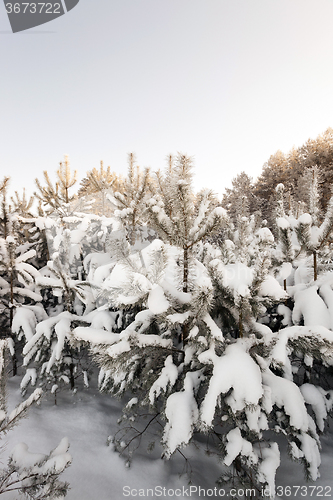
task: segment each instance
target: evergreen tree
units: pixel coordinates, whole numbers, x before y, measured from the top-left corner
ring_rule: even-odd
[[[31,196],[28,201],[26,195],[25,188],[24,187],[22,197],[22,199],[17,191],[15,191],[15,198],[11,197],[11,200],[13,204],[12,208],[14,213],[16,213],[25,218],[32,218],[33,216],[31,209],[33,205],[35,199]]]
[[[320,175],[320,185],[322,193],[321,198],[321,209],[325,211],[331,197],[331,191],[330,187],[333,182],[333,175],[332,171],[333,159],[333,128],[328,128],[324,133],[319,135],[316,139],[310,139],[299,149],[300,163],[303,172],[307,169],[312,169],[313,165],[317,165]]]
[[[317,280],[318,272],[318,253],[328,245],[330,244],[330,236],[333,226],[333,196],[329,201],[324,219],[320,218],[318,185],[317,170],[313,168],[312,177],[312,181],[309,187],[309,210],[311,213],[305,213],[298,218],[296,230],[297,237],[302,249],[308,254],[312,254],[313,258],[313,274],[314,280]]]
[[[288,163],[286,155],[279,151],[270,157],[268,161],[264,164],[261,175],[260,175],[255,184],[255,195],[262,200],[261,205],[262,217],[267,220],[271,226],[272,222],[271,218],[271,206],[274,204],[275,196],[274,190],[279,183],[283,183],[289,189],[288,176]]]
[[[110,216],[114,212],[114,207],[108,199],[106,195],[113,192],[118,192],[123,193],[123,179],[114,172],[111,172],[109,165],[105,171],[103,162],[101,161],[100,169],[99,171],[95,168],[88,172],[87,171],[86,177],[80,182],[81,186],[78,195],[79,197],[83,196],[87,196],[92,199],[92,207],[90,210],[99,215],[106,215]]]
[[[0,286],[1,308],[1,320],[2,336],[13,338],[12,331],[13,318],[15,309],[25,303],[32,303],[41,301],[42,297],[34,290],[35,287],[34,282],[39,273],[28,261],[35,256],[36,252],[18,241],[16,229],[16,219],[7,204],[7,190],[9,178],[5,178],[1,186],[0,193],[2,197],[1,235],[0,240]],[[16,356],[14,346],[12,346],[13,368],[13,375],[16,375],[17,367]]]
[[[274,238],[270,230],[266,226],[262,227],[259,218],[254,216],[248,217],[238,217],[238,222],[234,230],[229,230],[229,239],[219,242],[219,251],[208,249],[204,261],[208,268],[214,285],[215,294],[215,302],[214,317],[223,330],[227,330],[235,336],[244,337],[253,331],[254,323],[275,303],[287,297],[278,284],[271,273],[274,248]]]
[[[90,283],[82,281],[83,259],[79,247],[71,242],[76,232],[68,229],[59,224],[53,243],[57,246],[51,250],[52,260],[48,262],[48,267],[42,270],[42,277],[37,278],[37,286],[44,291],[44,311],[33,309],[21,311],[15,318],[15,332],[19,335],[23,333],[26,339],[26,344],[23,351],[24,357],[24,364],[30,371],[32,366],[34,370],[39,369],[39,374],[48,386],[55,392],[61,384],[70,383],[71,390],[75,388],[75,377],[83,374],[86,370],[83,367],[80,374],[78,369],[85,364],[83,357],[79,350],[72,347],[70,343],[72,321],[78,321],[86,306],[93,297]],[[36,334],[31,335],[30,329],[26,327],[26,318],[29,314],[29,321],[35,325]],[[26,379],[27,383],[21,388],[25,391],[30,379]]]
[[[209,433],[211,445],[219,443],[222,462],[221,482],[229,478],[228,469],[231,465],[238,473],[238,479],[245,485],[258,488],[259,493],[266,486],[274,493],[276,471],[280,462],[279,447],[271,433],[283,434],[288,441],[292,457],[302,462],[309,477],[314,480],[318,477],[319,455],[319,438],[316,426],[321,429],[331,406],[324,401],[328,391],[323,388],[321,400],[327,414],[314,422],[308,412],[306,405],[320,389],[310,385],[298,387],[300,367],[309,362],[305,355],[311,352],[319,361],[327,360],[333,346],[333,336],[326,331],[316,332],[305,327],[293,327],[274,334],[268,327],[252,321],[252,333],[245,338],[231,339],[227,330],[221,331],[212,317],[215,282],[210,276],[218,276],[217,259],[210,259],[211,273],[206,264],[193,258],[191,277],[187,292],[178,289],[183,285],[183,274],[178,273],[182,248],[156,240],[142,251],[144,266],[137,255],[131,254],[113,268],[103,287],[104,298],[113,306],[120,308],[139,306],[141,310],[127,327],[118,333],[115,325],[110,325],[108,332],[84,327],[76,328],[72,334],[89,342],[102,368],[100,376],[101,389],[119,396],[126,394],[129,400],[124,410],[126,418],[123,431],[114,441],[115,448],[130,461],[144,430],[150,428],[156,421],[161,427],[161,440],[164,458],[169,458],[192,440],[194,432]],[[265,300],[265,286],[276,299],[286,296],[274,280],[259,280]],[[250,268],[246,274],[233,276],[234,287],[244,296],[246,286],[253,286],[253,282],[246,283]],[[269,238],[267,231],[260,231],[256,244],[267,246]],[[184,324],[188,326],[188,335],[185,342],[182,335]],[[305,356],[292,359],[297,349]],[[290,367],[292,362],[298,363],[298,373]],[[144,415],[149,419],[139,427]]]
[[[284,185],[279,183],[276,189],[276,194],[277,198],[276,205],[276,215],[277,237],[278,246],[275,258],[278,267],[283,266],[282,275],[285,292],[287,289],[287,279],[292,269],[292,264],[296,256],[296,251],[295,242],[293,241],[294,229],[296,225],[296,221],[292,214],[287,215],[284,206]]]
[[[187,293],[189,286],[189,271],[191,256],[196,244],[220,228],[221,223],[226,217],[225,210],[219,207],[214,208],[216,202],[211,191],[202,191],[195,197],[192,191],[192,160],[184,154],[179,154],[175,166],[168,171],[159,194],[151,198],[148,203],[149,221],[163,240],[183,249],[183,291]],[[162,186],[161,180],[158,185]]]
[[[20,493],[30,500],[53,500],[66,497],[69,485],[59,480],[59,476],[70,464],[72,459],[68,451],[69,446],[67,438],[64,438],[56,448],[47,455],[35,454],[29,452],[25,443],[18,444],[11,452],[7,466],[0,468],[0,495],[9,492],[16,492]],[[8,345],[8,341],[4,340],[0,340],[0,435],[3,436],[20,422],[20,421],[27,413],[30,406],[40,400],[42,396],[42,389],[36,389],[30,397],[21,403],[9,413],[7,408],[6,385],[6,369],[5,356]]]
[[[260,203],[254,193],[253,179],[244,172],[240,172],[232,181],[232,188],[226,188],[222,200],[222,206],[227,210],[230,217],[233,222],[236,223],[238,217],[247,217],[260,209]]]
[[[44,206],[48,207],[47,209],[48,213],[57,212],[59,215],[64,216],[69,215],[70,211],[70,203],[75,200],[75,196],[69,194],[70,188],[74,186],[77,180],[77,171],[72,174],[69,163],[68,156],[65,156],[64,162],[60,162],[59,167],[56,173],[57,175],[57,180],[55,186],[52,184],[47,171],[44,171],[44,179],[47,185],[43,187],[37,177],[35,180],[39,193],[35,192],[36,197]]]
[[[148,167],[141,173],[139,166],[135,165],[136,159],[134,154],[130,153],[128,157],[129,164],[127,177],[123,180],[122,191],[116,191],[111,195],[107,195],[108,199],[113,203],[116,208],[114,215],[122,224],[126,232],[127,238],[132,246],[135,244],[135,231],[137,226],[143,221],[145,204],[145,198],[148,191],[150,183],[149,171]]]

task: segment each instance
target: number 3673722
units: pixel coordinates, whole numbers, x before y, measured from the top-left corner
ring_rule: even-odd
[[[32,3],[28,2],[24,3],[11,3],[9,2],[5,4],[7,13],[11,14],[12,13],[18,14],[19,13],[29,13],[33,14],[37,13],[54,14],[61,14],[60,7],[61,9],[61,3]]]

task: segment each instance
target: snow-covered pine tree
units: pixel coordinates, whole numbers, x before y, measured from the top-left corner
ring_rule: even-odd
[[[145,168],[143,173],[136,164],[135,154],[131,153],[128,156],[128,162],[129,164],[127,177],[123,181],[120,191],[116,191],[106,196],[116,209],[114,215],[122,224],[129,242],[132,246],[135,244],[136,236],[135,232],[137,227],[142,224],[145,206],[145,198],[150,189],[150,183],[149,168]]]
[[[159,192],[148,201],[147,205],[149,216],[149,222],[163,240],[182,249],[183,253],[182,265],[183,273],[182,279],[184,292],[188,292],[191,254],[195,250],[195,245],[219,229],[223,221],[227,218],[225,210],[216,206],[217,202],[210,190],[200,192],[196,197],[192,190],[192,171],[193,167],[191,158],[183,154],[178,154],[175,165],[170,164],[164,180],[158,172]]]
[[[114,267],[115,261],[105,249],[112,230],[118,228],[116,220],[89,214],[77,214],[69,217],[40,217],[36,219],[36,225],[47,234],[50,259],[47,266],[40,270],[41,277],[36,281],[43,299],[41,308],[26,307],[15,314],[13,329],[20,336],[24,336],[26,341],[23,351],[26,372],[21,384],[22,392],[26,391],[29,384],[33,385],[39,379],[46,388],[52,389],[55,394],[61,387],[67,384],[73,389],[77,378],[83,378],[84,385],[88,385],[91,362],[84,341],[75,340],[71,333],[73,328],[82,325],[109,325],[115,322],[113,313],[101,312],[96,311],[97,303],[97,292],[101,282],[98,274],[105,277],[105,273],[98,266]]]
[[[42,186],[39,180],[36,177],[35,181],[39,192],[34,193],[36,197],[46,209],[48,215],[54,212],[61,216],[69,216],[73,211],[70,205],[77,198],[73,195],[69,195],[70,188],[74,186],[77,180],[77,171],[71,172],[68,157],[66,154],[64,161],[59,163],[59,168],[56,173],[57,175],[57,180],[55,185],[53,185],[48,173],[45,169],[44,174],[44,179],[46,183],[46,186]]]
[[[90,363],[85,350],[78,345],[71,346],[71,326],[74,321],[79,325],[81,315],[93,309],[95,300],[91,284],[84,279],[82,240],[86,237],[85,233],[90,221],[96,217],[88,215],[80,217],[62,217],[58,221],[45,219],[37,221],[40,227],[45,227],[50,231],[49,242],[51,259],[46,267],[40,270],[41,275],[37,280],[37,285],[43,297],[43,308],[26,308],[15,315],[13,329],[20,336],[24,335],[26,342],[23,351],[26,374],[23,378],[21,385],[22,391],[25,392],[29,383],[33,383],[38,376],[45,386],[55,393],[63,384],[70,384],[71,389],[75,389],[75,378],[83,376],[87,382],[87,370]],[[64,226],[71,224],[71,229]]]
[[[10,207],[14,224],[17,241],[26,251],[31,249],[35,250],[36,254],[31,260],[31,264],[38,269],[44,267],[49,259],[49,255],[45,228],[40,223],[44,214],[41,210],[40,217],[36,217],[32,209],[35,199],[32,195],[29,199],[26,196],[25,189],[23,189],[23,194],[21,198],[20,194],[15,190],[15,197],[11,197],[12,204]]]
[[[61,473],[71,464],[72,458],[68,452],[69,444],[67,438],[63,438],[59,445],[52,451],[47,454],[35,454],[28,451],[28,446],[24,443],[20,443],[11,451],[7,466],[0,468],[0,495],[9,492],[16,492],[31,500],[50,500],[63,499],[67,493],[69,485],[59,480]],[[22,402],[10,412],[8,413],[6,391],[6,365],[5,358],[8,347],[8,340],[0,340],[0,436],[2,437],[14,428],[26,414],[31,405],[39,402],[42,396],[42,389],[37,389],[31,394],[29,398]]]
[[[296,246],[294,229],[296,225],[296,220],[290,209],[289,215],[286,214],[284,206],[284,184],[278,184],[276,188],[276,220],[277,250],[274,256],[274,263],[279,270],[279,276],[283,281],[284,290],[287,291],[287,279],[291,274],[293,266],[293,262],[300,250],[298,245]]]
[[[215,305],[213,317],[221,327],[223,331],[228,331],[234,336],[244,337],[252,332],[254,323],[266,313],[267,309],[287,296],[273,276],[272,271],[272,257],[274,253],[274,237],[270,230],[261,224],[260,217],[256,215],[249,217],[239,215],[235,229],[229,228],[228,233],[228,239],[218,241],[219,245],[218,251],[207,244],[204,260],[214,285],[215,295]]]
[[[236,224],[238,216],[248,217],[252,214],[260,209],[260,199],[257,198],[254,193],[254,188],[253,179],[244,172],[240,172],[232,181],[232,188],[226,188],[222,200],[222,206],[226,209],[231,220]]]
[[[216,439],[223,462],[221,480],[226,478],[230,467],[239,480],[262,487],[269,486],[273,495],[275,473],[280,461],[278,443],[273,436],[278,433],[286,437],[292,458],[301,461],[311,479],[317,479],[320,461],[319,436],[332,405],[332,393],[317,376],[332,364],[331,276],[318,277],[315,291],[304,282],[289,291],[296,297],[292,318],[295,324],[302,320],[305,326],[293,326],[276,333],[257,321],[264,312],[262,306],[279,292],[282,301],[285,295],[272,276],[269,262],[273,238],[267,227],[259,227],[254,218],[244,218],[221,250],[205,245],[204,241],[226,216],[207,190],[195,196],[191,188],[191,163],[185,155],[179,155],[174,166],[170,161],[168,173],[159,177],[159,192],[147,203],[151,221],[163,241],[156,240],[137,254],[132,253],[129,243],[122,241],[122,260],[117,263],[98,246],[98,232],[108,233],[108,223],[96,224],[93,230],[82,220],[70,227],[64,214],[49,227],[54,245],[50,255],[53,264],[39,285],[59,290],[63,300],[45,309],[28,303],[18,309],[14,319],[28,340],[25,353],[30,362],[39,363],[42,358],[42,338],[48,355],[43,359],[45,371],[72,359],[66,352],[67,346],[77,349],[89,341],[102,368],[100,376],[101,389],[131,398],[125,410],[132,415],[126,422],[135,434],[127,440],[116,438],[115,445],[131,458],[131,446],[141,437],[143,429],[157,422],[161,426],[163,455],[167,458],[190,442],[195,432],[208,433],[211,444]],[[249,302],[249,327],[245,326],[243,338],[232,338],[229,325],[219,323],[216,311],[227,303],[218,295],[222,287],[235,291]],[[72,256],[82,254],[85,271],[102,289],[101,298],[104,302],[104,310],[96,310],[92,299],[87,297],[71,267],[72,262],[65,250],[65,246]],[[240,267],[241,263],[247,272],[225,277],[229,264]],[[136,433],[130,422],[139,422],[142,411],[151,416]],[[314,317],[315,298],[321,300],[325,305]],[[29,365],[25,382],[35,380],[33,366]],[[122,319],[125,310],[135,311],[125,325]],[[72,295],[82,293],[80,310]],[[88,254],[89,238],[96,244],[92,253]],[[53,388],[65,372],[58,372]],[[237,302],[233,294],[229,310]],[[303,375],[313,365],[307,380]],[[83,232],[88,239],[85,245]],[[239,313],[233,313],[237,321]]]
[[[116,264],[109,277],[104,281],[103,299],[109,301],[109,306],[123,310],[130,307],[141,309],[130,324],[120,332],[98,339],[97,332],[88,328],[77,328],[73,333],[80,338],[90,340],[93,351],[102,369],[100,376],[101,389],[116,395],[128,394],[135,397],[127,409],[131,408],[135,413],[134,417],[140,426],[140,414],[142,409],[151,416],[151,422],[159,420],[160,413],[166,411],[165,405],[168,397],[189,384],[187,396],[190,404],[187,412],[191,420],[186,423],[189,434],[176,437],[182,441],[175,445],[169,442],[169,433],[165,427],[166,455],[171,455],[182,442],[191,439],[191,429],[193,422],[191,393],[194,389],[193,385],[201,380],[194,357],[211,343],[222,341],[222,334],[208,313],[212,298],[211,283],[207,272],[199,261],[193,259],[191,269],[191,286],[188,282],[188,292],[182,291],[183,282],[179,270],[183,250],[156,240],[142,250],[141,260],[138,254],[129,254],[126,262]],[[122,450],[130,460],[132,452],[129,438],[128,446]],[[184,324],[189,332],[184,339]],[[172,452],[167,451],[171,445]],[[135,437],[140,438],[140,433]]]
[[[14,212],[25,218],[29,217],[33,217],[33,215],[31,211],[34,201],[34,197],[32,195],[28,200],[26,196],[25,188],[23,188],[23,192],[22,199],[20,196],[18,192],[19,191],[15,191],[15,197],[11,197],[12,205],[13,203],[12,208],[13,212]]]
[[[33,304],[42,300],[40,294],[35,292],[35,279],[40,275],[36,268],[27,262],[35,256],[35,250],[30,248],[29,244],[20,244],[20,236],[17,230],[17,218],[11,211],[6,198],[9,178],[5,178],[0,188],[0,192],[2,199],[1,233],[0,242],[0,286],[1,308],[1,325],[3,337],[9,337],[14,341],[12,330],[13,319],[15,310],[23,304]],[[13,369],[13,375],[15,375],[17,370],[14,343],[12,343]]]
[[[107,193],[118,192],[123,193],[123,181],[121,176],[118,176],[115,172],[111,172],[110,165],[105,170],[103,162],[101,160],[100,171],[95,168],[87,172],[85,177],[80,184],[81,186],[78,193],[78,197],[85,196],[90,200],[91,198],[91,207],[90,212],[99,215],[111,216],[115,207],[107,198]]]
[[[272,211],[272,207],[275,203],[275,188],[279,183],[283,183],[288,190],[291,186],[290,177],[290,171],[288,163],[288,157],[282,151],[278,150],[275,154],[271,155],[267,162],[264,164],[261,175],[258,178],[254,187],[254,194],[260,201],[260,208],[263,217],[268,223],[268,227],[272,229],[274,222],[274,214]]]
[[[318,275],[318,259],[321,253],[327,246],[331,244],[330,236],[333,228],[333,196],[328,203],[325,215],[321,218],[319,203],[319,194],[318,190],[319,186],[318,179],[318,170],[313,167],[311,179],[309,186],[309,202],[308,207],[309,213],[302,214],[298,219],[295,229],[301,249],[308,255],[312,255],[313,259],[313,277],[316,282]]]

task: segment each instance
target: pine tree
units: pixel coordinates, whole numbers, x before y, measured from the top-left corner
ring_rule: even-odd
[[[179,153],[175,166],[168,171],[159,194],[148,201],[149,221],[164,241],[179,247],[183,249],[183,291],[187,293],[189,286],[189,272],[191,253],[196,245],[206,237],[219,229],[222,222],[226,217],[225,211],[219,207],[214,208],[216,202],[211,191],[203,191],[195,197],[192,191],[192,163],[191,158]],[[161,179],[158,184],[162,186]]]
[[[305,213],[298,218],[296,230],[297,237],[302,249],[308,254],[312,254],[313,258],[313,277],[316,282],[318,275],[318,254],[323,248],[329,244],[329,240],[333,225],[333,198],[332,196],[327,206],[326,214],[322,220],[320,217],[320,210],[318,205],[319,199],[317,170],[313,168],[312,177],[312,181],[309,187],[309,210],[311,213]]]
[[[274,222],[270,219],[271,215],[271,207],[275,200],[275,195],[274,190],[279,183],[283,183],[287,189],[290,187],[288,175],[289,174],[288,163],[286,155],[280,151],[278,151],[270,157],[268,161],[264,164],[262,172],[255,184],[255,195],[261,200],[261,210],[263,218],[267,220],[270,228]]]
[[[327,208],[331,195],[331,191],[330,187],[333,182],[332,170],[333,152],[333,128],[328,128],[325,132],[314,139],[309,139],[304,145],[299,148],[300,165],[302,169],[300,173],[304,173],[306,169],[312,169],[313,165],[316,165],[319,171],[321,179],[320,178],[321,197],[320,201],[321,209],[325,211]]]
[[[232,181],[232,188],[226,188],[225,193],[222,199],[222,206],[227,210],[230,217],[235,224],[238,218],[239,217],[247,217],[260,209],[260,202],[254,194],[254,187],[252,178],[248,176],[245,172],[240,172]]]
[[[1,216],[0,220],[1,224],[0,226],[1,230],[1,236],[5,239],[6,239],[8,234],[10,221],[9,220],[9,215],[8,213],[9,209],[7,203],[7,191],[10,178],[6,176],[0,185],[1,205]]]
[[[38,380],[56,395],[60,388],[68,383],[73,390],[76,386],[76,379],[81,378],[87,386],[91,360],[83,343],[73,339],[72,332],[74,326],[94,323],[94,315],[97,304],[97,293],[98,285],[91,282],[95,262],[112,262],[111,256],[103,251],[105,243],[112,230],[108,219],[90,214],[82,214],[74,217],[46,218],[37,221],[38,227],[47,229],[50,259],[47,266],[40,270],[41,276],[36,281],[43,299],[43,308],[26,307],[15,314],[13,329],[19,337],[24,336],[26,341],[23,351],[26,372],[21,385],[22,392],[26,391],[29,385]],[[90,313],[92,318],[89,323]]]
[[[293,240],[294,230],[296,224],[296,220],[293,216],[291,210],[287,216],[284,206],[285,201],[284,198],[284,185],[279,183],[276,189],[276,219],[277,235],[278,251],[275,256],[277,266],[279,267],[283,266],[283,270],[281,269],[284,287],[285,292],[287,289],[287,279],[291,272],[294,259],[297,256],[295,244]]]
[[[39,369],[40,376],[45,379],[46,386],[53,386],[53,393],[58,387],[60,382],[70,384],[71,389],[75,389],[75,372],[80,364],[81,356],[79,351],[70,345],[71,331],[71,325],[74,320],[79,321],[80,314],[87,303],[87,295],[91,296],[90,290],[91,286],[88,282],[78,279],[81,272],[82,262],[79,249],[75,253],[75,248],[70,239],[75,233],[59,224],[56,239],[57,246],[51,254],[53,259],[48,263],[48,268],[43,270],[43,276],[37,279],[37,285],[40,289],[45,290],[44,297],[45,308],[50,315],[42,314],[40,310],[23,311],[15,319],[15,330],[18,335],[22,330],[26,338],[26,344],[23,351],[24,357],[24,365],[30,369],[30,364]],[[32,321],[35,325],[36,333],[31,336],[25,325],[25,316],[29,313],[32,317]]]
[[[111,215],[115,208],[107,198],[108,193],[118,192],[123,193],[124,190],[122,177],[117,175],[114,171],[112,173],[109,165],[105,171],[103,161],[101,161],[100,169],[99,171],[95,168],[88,172],[87,171],[86,177],[80,182],[81,186],[78,195],[79,197],[84,196],[92,197],[93,201],[91,210],[93,210],[95,214],[102,215]]]
[[[43,187],[37,177],[35,180],[39,193],[35,192],[36,198],[41,201],[44,206],[48,207],[48,213],[57,212],[59,215],[64,216],[69,215],[70,211],[70,203],[75,200],[75,196],[69,194],[70,188],[74,186],[77,180],[77,170],[72,174],[69,163],[68,156],[65,156],[64,162],[60,162],[59,167],[56,173],[57,175],[57,180],[55,186],[52,183],[46,170],[44,172],[44,179],[47,185]]]
[[[253,215],[248,218],[239,216],[236,227],[228,233],[229,238],[219,242],[219,250],[208,248],[204,260],[214,284],[215,294],[215,307],[213,316],[224,331],[225,328],[236,337],[248,336],[253,331],[254,325],[267,309],[280,300],[287,297],[272,275],[272,261],[274,249],[274,236],[266,226],[262,226],[260,219]]]
[[[69,446],[67,438],[64,438],[56,448],[47,455],[35,454],[29,452],[27,447],[24,442],[16,446],[11,452],[7,465],[0,470],[0,494],[11,492],[16,492],[20,493],[30,500],[54,500],[58,498],[64,498],[67,493],[69,485],[59,480],[59,476],[70,464],[72,459],[68,451]],[[6,385],[6,365],[5,361],[6,349],[8,349],[8,341],[4,340],[0,340],[0,433],[2,436],[15,427],[26,414],[30,406],[35,403],[40,401],[42,394],[41,389],[36,389],[30,397],[21,403],[9,413],[7,408]]]
[[[192,160],[185,155],[169,156],[166,173],[157,172],[155,182],[150,179],[148,171],[140,172],[131,154],[124,192],[112,195],[118,210],[114,218],[75,213],[70,205],[69,188],[74,179],[66,162],[58,172],[58,188],[47,182],[44,201],[51,200],[52,217],[29,217],[28,200],[17,196],[12,209],[7,204],[6,178],[0,186],[2,201],[0,249],[2,318],[16,335],[25,337],[24,364],[27,370],[21,384],[22,392],[39,380],[55,394],[62,384],[73,384],[80,371],[87,382],[86,352],[89,345],[101,368],[99,379],[101,389],[130,400],[124,409],[124,432],[129,429],[132,434],[114,439],[115,447],[129,460],[145,429],[158,425],[163,458],[169,458],[193,440],[196,433],[206,434],[214,452],[218,449],[221,462],[221,481],[234,475],[242,484],[274,490],[276,470],[280,463],[279,441],[286,438],[291,458],[303,463],[307,476],[314,481],[318,477],[320,437],[332,409],[331,370],[333,355],[333,282],[329,264],[322,260],[328,256],[333,220],[333,201],[329,202],[325,216],[321,210],[318,171],[306,169],[303,181],[305,210],[299,209],[296,192],[289,184],[302,160],[295,149],[291,155],[278,155],[270,161],[273,171],[267,171],[261,187],[275,197],[274,207],[265,206],[266,214],[273,225],[277,240],[258,214],[252,213],[248,197],[240,197],[232,225],[212,193],[206,189],[196,194],[192,190]],[[31,235],[39,240],[39,231],[45,231],[49,246],[48,265],[26,263],[29,258],[34,259],[34,242],[27,233],[35,227]],[[284,328],[270,327],[271,308],[278,305]],[[314,282],[302,272],[314,254]],[[133,244],[138,229],[147,236],[137,253]],[[160,238],[149,243],[147,225],[152,226]],[[276,182],[281,174],[286,182],[286,189]],[[36,498],[48,498],[45,491],[36,493]],[[39,286],[40,296],[36,293],[34,279]],[[15,456],[9,467],[18,466]],[[286,305],[287,295],[281,285],[291,294]],[[101,177],[108,177],[101,165]],[[67,447],[63,444],[61,453],[66,455]],[[125,239],[119,228],[125,229]]]
[[[299,181],[307,171],[312,169],[315,164],[318,168],[320,176],[319,182],[322,195],[320,199],[320,208],[325,212],[331,195],[330,187],[333,181],[332,173],[333,149],[333,131],[330,127],[325,132],[314,139],[309,139],[305,144],[298,148],[293,148],[286,154],[279,151],[270,157],[263,167],[262,173],[259,177],[254,186],[254,190],[257,197],[261,200],[260,204],[260,208],[264,217],[268,220],[269,224],[273,226],[273,221],[269,220],[270,208],[270,204],[275,201],[274,192],[277,185],[281,183],[285,185],[285,193],[290,192],[296,203],[303,201],[302,192],[304,193],[302,185]]]
[[[107,195],[107,197],[116,208],[114,215],[122,224],[125,230],[127,239],[133,247],[136,238],[135,231],[138,225],[143,222],[145,205],[144,203],[146,195],[149,190],[150,180],[149,173],[149,169],[147,168],[142,172],[136,164],[135,154],[131,153],[128,156],[129,167],[128,168],[128,175],[124,180],[122,186],[122,191],[116,191],[111,195]]]
[[[1,318],[2,336],[9,337],[14,341],[12,333],[12,328],[14,313],[15,309],[25,303],[32,303],[41,301],[42,297],[34,290],[34,282],[39,273],[32,265],[26,262],[34,257],[36,253],[34,249],[27,249],[27,245],[20,245],[17,235],[16,226],[16,219],[10,208],[7,204],[7,190],[9,179],[5,178],[1,186],[0,193],[2,197],[1,235],[0,240],[0,285],[1,307],[2,311]],[[14,345],[12,347],[13,375],[16,375],[17,369],[17,363]]]

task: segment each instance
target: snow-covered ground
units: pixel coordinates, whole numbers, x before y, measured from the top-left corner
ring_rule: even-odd
[[[2,444],[5,448],[0,459],[3,464],[8,454],[16,443],[25,442],[29,447],[29,451],[46,453],[57,446],[63,437],[67,436],[70,442],[70,452],[73,458],[72,464],[60,478],[70,483],[70,490],[67,496],[68,500],[108,500],[139,497],[146,498],[191,498],[197,500],[204,498],[222,498],[223,491],[215,484],[220,468],[214,457],[208,457],[202,449],[191,446],[183,450],[192,468],[192,482],[189,486],[186,476],[179,477],[185,466],[184,458],[178,453],[168,461],[160,460],[158,450],[150,455],[145,453],[145,446],[140,449],[134,457],[131,467],[126,467],[124,460],[107,445],[107,436],[115,434],[118,429],[117,421],[121,413],[121,404],[106,394],[99,394],[96,389],[92,388],[77,393],[63,392],[58,396],[59,402],[55,407],[53,396],[45,397],[40,406],[31,407],[27,418],[21,421],[19,425],[5,437]],[[332,466],[333,462],[333,433],[329,433],[322,438],[322,453],[321,478],[315,483],[307,483],[304,478],[302,468],[289,460],[282,445],[281,465],[276,478],[278,498],[330,498],[333,494]],[[9,408],[21,400],[19,389],[20,376],[8,380]],[[3,500],[17,500],[17,495],[12,493],[2,495]],[[230,498],[227,488],[224,496]]]

